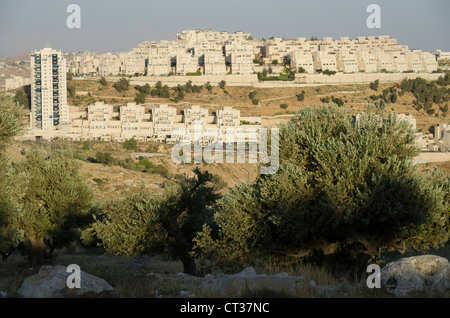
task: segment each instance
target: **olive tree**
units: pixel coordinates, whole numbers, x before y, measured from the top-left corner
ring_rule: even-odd
[[[213,227],[212,217],[214,205],[219,196],[216,192],[213,176],[208,171],[202,172],[196,167],[193,178],[185,178],[178,184],[167,185],[164,195],[156,196],[144,189],[132,192],[123,200],[115,200],[108,203],[103,207],[92,228],[100,243],[109,254],[131,256],[168,252],[173,258],[181,260],[186,274],[196,274],[195,262],[191,252],[194,238],[205,223]]]
[[[20,121],[20,117],[25,114],[21,105],[15,102],[13,98],[4,94],[0,94],[0,253],[4,261],[17,246],[21,241],[23,233],[18,227],[18,221],[21,211],[20,198],[23,193],[23,184],[25,180],[23,174],[17,174],[14,167],[12,157],[6,152],[7,148],[11,145],[13,138],[19,134],[22,128]]]
[[[333,269],[352,270],[355,276],[359,277],[370,259],[375,262],[381,250],[392,249],[402,251],[414,249],[421,250],[444,243],[449,239],[450,216],[449,197],[449,177],[438,173],[430,174],[419,173],[411,160],[416,154],[414,133],[406,123],[398,121],[393,115],[383,120],[380,114],[369,112],[362,115],[356,122],[349,109],[332,106],[303,109],[294,120],[280,127],[280,167],[277,173],[272,175],[261,175],[254,184],[237,187],[222,200],[215,218],[219,228],[216,235],[206,227],[196,238],[195,254],[211,257],[222,262],[234,259],[237,254],[249,260],[256,256],[283,257],[295,262],[313,259]]]
[[[23,210],[20,220],[20,225],[25,237],[25,246],[27,247],[28,261],[30,265],[42,264],[51,257],[55,247],[61,247],[70,242],[76,240],[79,234],[77,228],[88,222],[93,192],[79,172],[79,162],[68,157],[62,152],[56,152],[49,154],[42,151],[31,151],[26,154],[25,159],[18,164],[17,171],[26,174],[28,178],[24,195],[22,199]]]

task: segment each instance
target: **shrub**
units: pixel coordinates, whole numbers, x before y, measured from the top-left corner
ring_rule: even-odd
[[[161,165],[156,165],[154,169],[153,168],[153,172],[160,175],[165,178],[169,178],[170,176],[170,174],[168,170],[165,166]]]
[[[122,77],[119,81],[113,84],[113,87],[119,92],[127,91],[129,88],[129,80],[125,79],[127,78]]]
[[[134,138],[127,140],[123,143],[123,148],[129,151],[132,151],[137,152],[138,150],[138,146],[137,142]]]
[[[378,91],[379,85],[379,81],[378,79],[373,82],[371,82],[369,86],[370,88],[371,89],[375,91]]]

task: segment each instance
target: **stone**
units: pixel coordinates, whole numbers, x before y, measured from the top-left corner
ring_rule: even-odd
[[[206,279],[199,287],[197,294],[201,297],[243,297],[263,291],[266,292],[272,292],[288,296],[296,296],[296,292],[300,281],[304,280],[302,276],[290,276],[284,273],[273,275],[257,274],[253,267],[248,267],[239,273],[228,275],[219,275],[214,278]]]
[[[77,297],[85,295],[96,295],[105,291],[112,291],[115,289],[104,280],[80,270],[80,288],[67,288],[67,279],[72,272],[66,272],[67,267],[59,265],[55,266],[42,266],[38,274],[26,278],[17,293],[24,298],[54,298]]]
[[[421,293],[427,293],[434,292],[442,294],[450,292],[450,265],[448,259],[434,255],[423,255],[404,258],[388,263],[381,271],[381,280],[383,288],[388,292],[397,296],[406,296],[417,295]]]

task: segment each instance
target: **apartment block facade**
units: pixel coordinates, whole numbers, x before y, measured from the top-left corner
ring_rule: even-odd
[[[61,51],[52,50],[51,48],[45,48],[42,50],[36,51],[30,56],[31,76],[31,101],[30,124],[32,129],[41,130],[55,130],[60,129],[62,125],[69,122],[69,110],[67,102],[66,61]]]
[[[263,59],[268,65],[275,61],[280,65],[288,64],[296,72],[301,66],[310,75],[319,70],[327,70],[346,73],[367,72],[433,72],[437,70],[437,58],[446,58],[448,52],[437,51],[433,53],[416,50],[410,51],[407,46],[398,44],[396,39],[386,35],[378,36],[359,37],[353,40],[348,37],[315,39],[308,40],[303,37],[292,39],[275,37],[265,40],[253,39],[250,34],[242,32],[229,33],[224,31],[200,30],[186,30],[177,34],[174,41],[143,42],[129,52],[101,54],[95,57],[89,54],[73,60],[70,68],[77,74],[97,74],[101,76],[144,74],[146,71],[148,76],[168,75],[173,70],[175,75],[185,75],[189,72],[196,72],[200,67],[205,75],[240,74],[246,75],[254,73],[259,69],[258,65],[253,63],[254,58]]]

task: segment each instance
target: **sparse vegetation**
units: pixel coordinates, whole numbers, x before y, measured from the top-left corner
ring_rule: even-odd
[[[113,84],[113,87],[120,93],[128,90],[129,88],[129,80],[125,79],[127,78],[122,77],[119,81]]]

